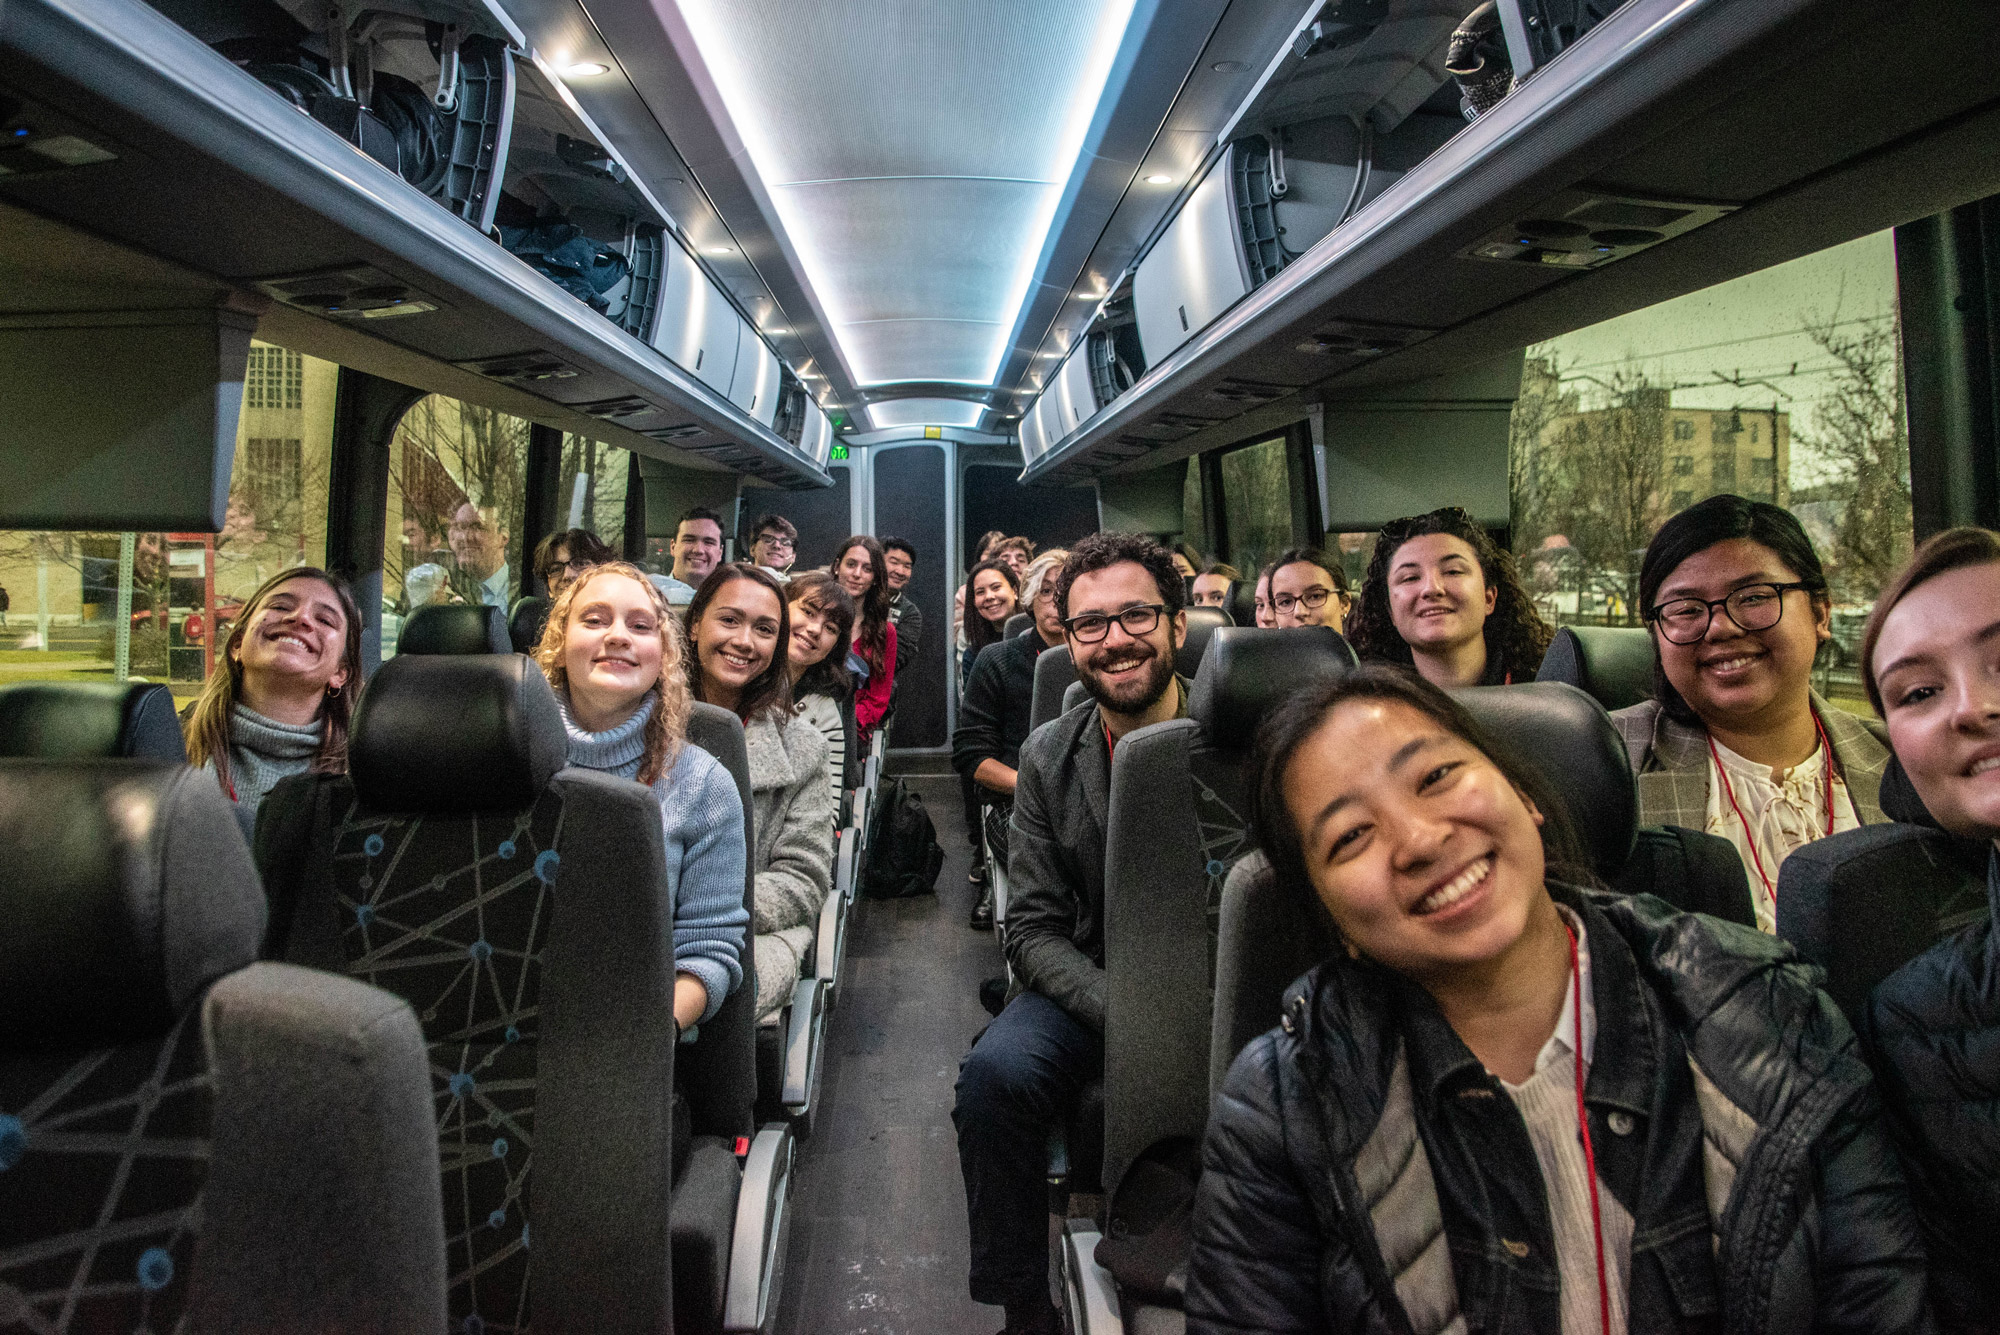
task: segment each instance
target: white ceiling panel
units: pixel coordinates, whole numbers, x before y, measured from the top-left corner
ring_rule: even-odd
[[[872,426],[877,430],[895,427],[932,425],[941,426],[972,427],[977,425],[984,410],[982,405],[956,399],[934,398],[909,398],[872,404],[867,409]]]
[[[860,385],[913,381],[992,384],[1134,11],[1134,0],[674,0],[851,369]]]

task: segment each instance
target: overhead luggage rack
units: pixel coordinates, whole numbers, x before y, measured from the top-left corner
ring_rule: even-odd
[[[821,463],[731,402],[728,393],[679,366],[512,255],[465,220],[306,114],[163,14],[138,0],[21,0],[0,11],[0,89],[24,111],[75,126],[90,151],[41,171],[0,176],[0,199],[147,251],[242,289],[280,283],[265,335],[334,350],[343,364],[405,380],[424,368],[464,385],[456,370],[535,349],[566,371],[551,378],[499,377],[498,383],[546,402],[551,424],[588,431],[580,406],[635,395],[654,409],[645,419],[602,428],[604,440],[654,456],[691,462],[680,448],[660,443],[669,430],[736,447],[747,471],[781,486],[819,486],[830,480]],[[300,275],[375,270],[416,296],[388,320],[371,310],[314,311],[294,299]]]

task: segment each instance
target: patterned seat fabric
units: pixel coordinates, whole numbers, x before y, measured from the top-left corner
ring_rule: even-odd
[[[1223,892],[1231,868],[1256,847],[1246,815],[1247,791],[1243,772],[1248,760],[1241,751],[1219,751],[1196,738],[1191,741],[1188,769],[1206,887],[1208,982],[1211,999],[1215,989],[1217,952]]]
[[[540,961],[555,904],[564,803],[550,789],[528,811],[456,815],[380,815],[361,809],[348,788],[335,794],[335,811],[346,805],[333,845],[332,872],[349,974],[405,997],[419,1017],[430,1054],[448,1251],[452,1328],[472,1333],[525,1331],[528,1327],[530,1233],[529,1186],[533,1158]]]
[[[164,1038],[121,1046],[18,1060],[0,1067],[0,1331],[82,1331],[137,1335],[177,1330],[185,1310],[210,1153],[212,1086],[192,1008]]]

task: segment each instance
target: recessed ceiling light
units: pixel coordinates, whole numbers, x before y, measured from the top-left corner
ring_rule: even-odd
[[[609,67],[605,64],[593,61],[581,61],[566,66],[562,71],[565,78],[586,78],[600,76],[609,72]]]
[[[1163,185],[1172,183],[1173,178],[1169,175],[1161,173],[1153,173],[1144,177],[1144,182],[1151,185]]]
[[[1247,63],[1234,60],[1224,60],[1214,63],[1211,68],[1216,72],[1225,73],[1236,73],[1246,71],[1249,67]]]
[[[713,246],[709,248],[709,254],[720,256],[734,254],[733,248],[725,245],[720,246]]]

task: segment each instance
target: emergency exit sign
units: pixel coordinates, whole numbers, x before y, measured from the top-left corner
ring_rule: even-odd
[[[847,445],[835,443],[831,448],[830,455],[830,460],[845,460],[849,458],[849,451]]]

